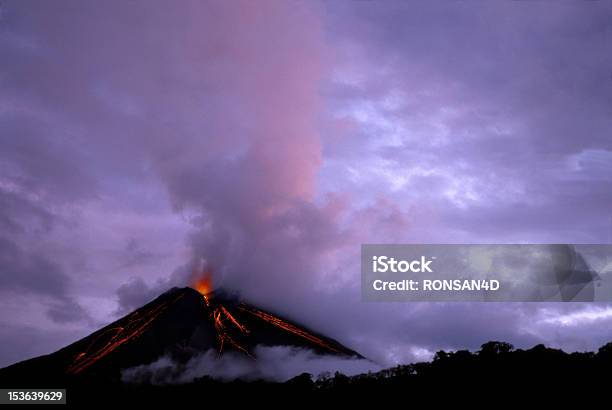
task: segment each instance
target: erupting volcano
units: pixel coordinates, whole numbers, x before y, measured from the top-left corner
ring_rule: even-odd
[[[7,380],[16,381],[22,379],[31,380],[34,374],[43,380],[55,377],[98,377],[118,380],[123,369],[138,365],[151,363],[163,355],[169,355],[177,361],[186,361],[193,356],[214,348],[220,355],[228,351],[234,351],[256,360],[254,352],[256,346],[293,346],[310,349],[321,354],[363,357],[356,352],[331,339],[309,330],[288,320],[249,304],[221,289],[213,290],[209,276],[205,276],[194,282],[193,287],[172,288],[149,303],[111,324],[76,342],[54,353],[24,361],[0,370],[0,381]]]

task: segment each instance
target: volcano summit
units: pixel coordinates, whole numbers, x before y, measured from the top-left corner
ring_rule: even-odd
[[[54,353],[20,362],[0,370],[0,381],[14,383],[37,380],[45,381],[57,378],[91,378],[109,380],[119,380],[122,370],[134,366],[151,363],[164,354],[178,361],[185,361],[202,352],[214,349],[220,354],[230,351],[238,352],[255,360],[254,350],[257,345],[274,346],[292,346],[310,349],[317,353],[362,358],[360,354],[332,339],[311,331],[297,324],[244,302],[220,289],[209,293],[202,293],[191,288],[172,288],[144,306],[84,338]]]

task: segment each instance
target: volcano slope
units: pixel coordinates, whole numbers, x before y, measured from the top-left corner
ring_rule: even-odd
[[[123,369],[152,362],[164,354],[178,361],[186,361],[195,355],[213,349],[222,354],[229,351],[235,351],[257,360],[253,353],[256,345],[278,346],[292,346],[311,349],[317,353],[362,358],[360,354],[331,339],[278,316],[241,301],[220,289],[204,295],[189,287],[171,289],[135,311],[82,339],[51,354],[23,361],[0,370],[0,385],[20,387],[34,385],[40,382],[57,384],[67,380],[83,379],[118,382]]]

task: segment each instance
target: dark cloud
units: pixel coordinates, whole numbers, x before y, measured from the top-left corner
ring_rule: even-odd
[[[44,254],[29,250],[23,250],[16,244],[0,236],[0,266],[2,266],[2,275],[0,275],[0,291],[5,295],[35,295],[43,299],[48,306],[47,315],[50,319],[58,323],[77,322],[90,319],[87,311],[79,305],[71,294],[70,284],[72,280],[57,263]]]
[[[117,289],[117,296],[118,308],[116,313],[121,315],[126,314],[144,305],[152,300],[168,288],[160,286],[150,287],[144,281],[142,278],[132,278]]]
[[[59,324],[77,322],[82,321],[89,318],[87,311],[75,301],[70,299],[65,299],[58,302],[52,302],[47,314],[51,320]]]
[[[71,286],[73,279],[66,271],[62,263],[52,256],[44,244],[44,239],[59,225],[67,223],[62,216],[57,214],[54,209],[55,203],[52,198],[62,197],[56,184],[70,181],[60,174],[55,178],[47,174],[44,178],[31,169],[23,168],[21,173],[11,178],[11,174],[7,171],[0,180],[0,265],[2,269],[0,277],[0,291],[6,298],[35,295],[47,305],[47,318],[60,323],[80,321],[90,318],[85,309],[79,305],[72,294]],[[29,156],[25,153],[22,159],[7,149],[7,156],[0,159],[0,165],[5,166],[11,162],[18,164],[25,163]],[[33,164],[41,158],[33,154],[31,159]],[[18,140],[17,136],[10,136],[1,140]]]
[[[0,206],[3,211],[0,217],[0,226],[5,234],[19,235],[24,233],[29,230],[32,230],[32,226],[41,233],[50,230],[57,221],[56,216],[48,209],[44,205],[28,199],[8,187],[4,189],[0,189]]]
[[[64,295],[67,290],[69,279],[59,266],[51,260],[39,255],[27,253],[16,244],[6,239],[2,238],[0,241],[0,258],[3,269],[3,274],[0,278],[0,285],[3,290],[11,290],[25,292],[31,292],[50,295]]]
[[[165,255],[152,252],[143,247],[143,246],[139,241],[134,238],[130,238],[127,242],[125,249],[125,256],[124,261],[122,265],[123,268],[129,268],[140,265],[145,264],[153,263],[158,260],[164,257]]]
[[[10,112],[0,116],[0,125],[3,135],[0,139],[0,148],[4,154],[0,162],[3,185],[19,189],[42,200],[54,203],[75,200],[93,196],[96,192],[96,182],[87,169],[86,157],[77,141],[63,125],[41,117],[43,113],[33,110],[27,113]],[[15,104],[8,96],[8,102]]]

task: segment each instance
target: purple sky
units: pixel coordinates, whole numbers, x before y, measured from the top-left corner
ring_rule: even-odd
[[[429,358],[438,349],[475,348],[489,339],[501,339],[523,347],[540,342],[570,350],[592,349],[612,339],[612,306],[604,304],[524,304],[360,303],[359,244],[380,242],[447,243],[610,243],[612,232],[612,5],[608,2],[570,3],[534,2],[326,2],[4,1],[0,18],[0,366],[56,349],[112,320],[173,285],[187,285],[192,267],[205,263],[213,268],[215,283],[332,336],[383,365]]]

